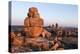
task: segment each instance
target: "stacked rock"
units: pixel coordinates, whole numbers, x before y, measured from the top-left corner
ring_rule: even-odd
[[[32,38],[39,37],[43,30],[43,19],[41,19],[37,9],[36,7],[32,7],[28,9],[30,10],[29,11],[27,15],[29,16],[25,18],[24,23],[24,30],[28,37],[34,37]]]

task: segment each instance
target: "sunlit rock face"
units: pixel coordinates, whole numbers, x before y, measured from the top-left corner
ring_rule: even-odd
[[[40,36],[41,32],[42,34],[43,28],[43,19],[41,19],[39,13],[38,14],[38,9],[36,7],[32,7],[28,9],[30,10],[29,11],[27,15],[28,17],[25,18],[24,23],[24,30],[28,35],[30,37],[36,37]]]

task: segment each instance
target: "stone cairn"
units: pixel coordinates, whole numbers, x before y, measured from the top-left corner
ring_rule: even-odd
[[[33,7],[29,8],[29,11],[27,15],[29,16],[25,18],[24,23],[24,30],[26,34],[26,36],[34,38],[41,36],[40,35],[43,31],[43,19],[41,19],[37,9],[38,8]]]

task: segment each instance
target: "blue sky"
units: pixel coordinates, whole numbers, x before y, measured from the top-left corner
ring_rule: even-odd
[[[11,17],[12,15],[11,25],[23,25],[24,24],[24,20],[26,16],[27,18],[28,9],[31,7],[37,7],[39,11],[41,18],[45,19],[44,20],[44,25],[54,24],[57,23],[62,26],[70,26],[77,27],[78,23],[78,9],[77,5],[66,4],[62,4],[48,3],[41,3],[37,2],[39,3],[34,2],[30,2],[22,1],[18,2],[20,1],[13,1],[12,4],[12,8],[11,6],[12,10],[12,12],[11,10],[12,14]]]

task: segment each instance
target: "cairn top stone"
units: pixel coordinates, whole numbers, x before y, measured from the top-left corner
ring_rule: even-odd
[[[29,12],[35,13],[33,12],[38,12],[38,9],[35,7],[31,7],[29,8]]]

